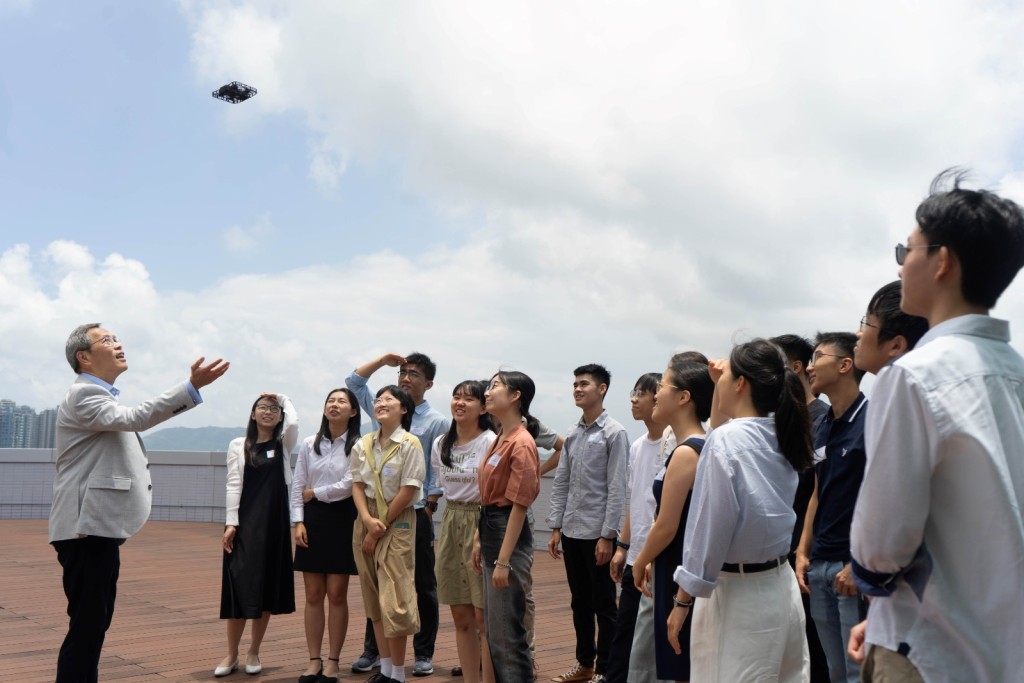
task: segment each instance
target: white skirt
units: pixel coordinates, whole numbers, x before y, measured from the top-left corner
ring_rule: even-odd
[[[796,576],[787,562],[779,567],[768,571],[744,574],[720,572],[715,590],[708,599],[697,599],[694,608],[691,636],[691,683],[806,683],[810,678],[809,657],[805,634],[805,620]]]

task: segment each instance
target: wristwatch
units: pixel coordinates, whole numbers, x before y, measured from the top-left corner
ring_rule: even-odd
[[[433,513],[437,511],[438,505],[436,501],[429,501],[429,500],[425,503],[425,507]]]

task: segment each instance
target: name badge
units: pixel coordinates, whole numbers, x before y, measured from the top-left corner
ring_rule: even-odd
[[[273,449],[266,451],[266,457],[269,459],[274,458],[275,453]]]
[[[496,467],[500,461],[501,455],[496,453],[490,457],[487,462],[487,466]]]
[[[662,467],[658,473],[656,474],[655,479],[657,481],[663,481],[667,471],[667,467]]]
[[[395,468],[389,465],[385,465],[382,470],[382,475],[386,477],[390,477],[394,476],[397,472]]]
[[[824,461],[826,458],[826,446],[823,446],[815,450],[813,460],[815,464]]]
[[[421,436],[425,432],[425,428],[421,426],[415,426],[410,428],[410,433],[417,436]]]
[[[603,433],[598,432],[589,436],[587,440],[590,443],[599,443],[603,441]]]

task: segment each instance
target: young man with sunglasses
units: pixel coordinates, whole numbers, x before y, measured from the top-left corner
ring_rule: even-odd
[[[851,530],[853,572],[859,589],[874,597],[868,613],[863,681],[1016,681],[1024,669],[1024,591],[1024,525],[1020,505],[1024,492],[1024,358],[1009,346],[1009,324],[988,314],[1024,264],[1024,215],[1016,204],[990,192],[961,189],[962,174],[946,172],[934,180],[931,193],[917,208],[917,224],[906,243],[895,248],[902,281],[902,311],[926,318],[930,327],[917,346],[881,371],[874,388],[865,431],[867,463]],[[863,642],[853,637],[849,649],[863,657]]]

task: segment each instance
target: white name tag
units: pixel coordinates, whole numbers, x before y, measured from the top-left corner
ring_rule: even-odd
[[[501,455],[496,453],[490,457],[487,462],[487,466],[496,467],[500,461]]]
[[[397,472],[395,468],[389,465],[385,465],[382,470],[382,475],[386,477],[390,477],[394,476]]]
[[[587,441],[591,443],[599,443],[603,441],[603,434],[599,432],[593,434],[588,437]]]
[[[266,451],[266,455],[267,459],[274,458],[274,451],[273,449]]]
[[[667,471],[667,467],[662,467],[660,471],[656,474],[655,479],[657,481],[663,481]]]
[[[821,448],[815,450],[813,459],[815,464],[824,461],[826,458],[826,446],[822,446]]]
[[[421,436],[425,432],[425,428],[421,426],[417,426],[415,427],[411,427],[409,431],[414,435]]]

